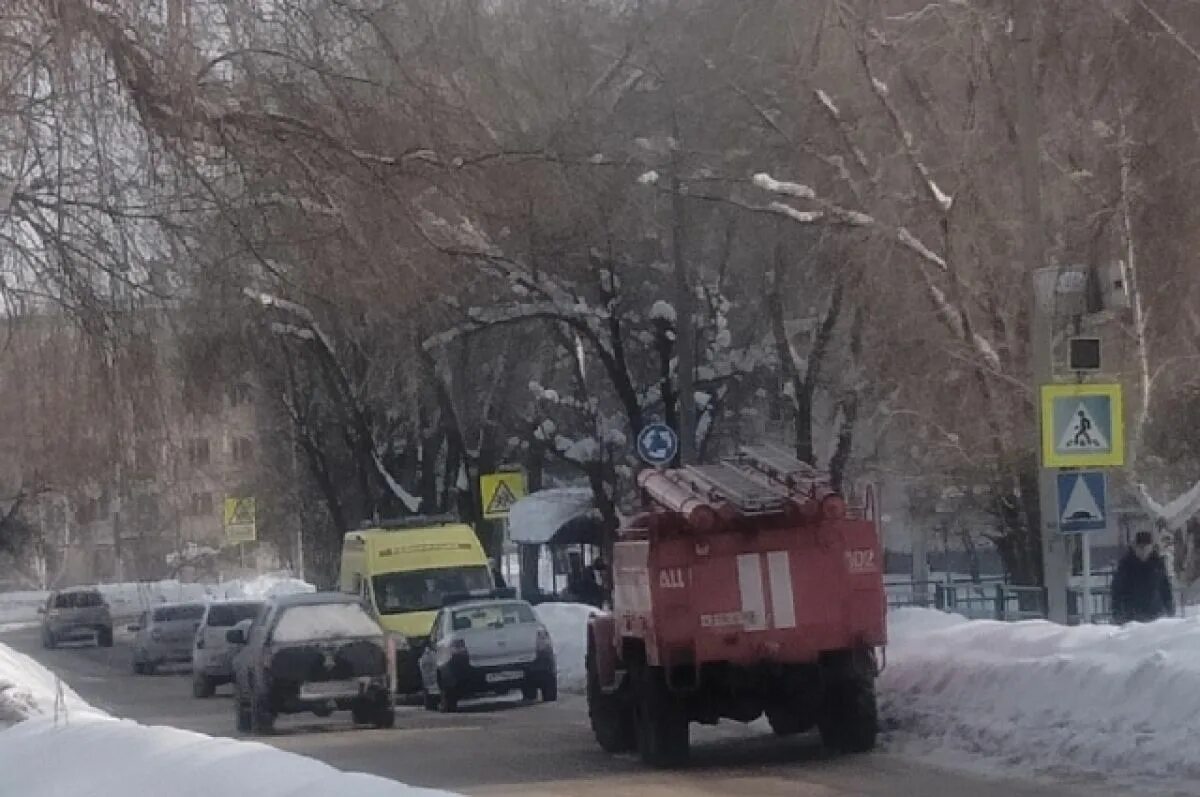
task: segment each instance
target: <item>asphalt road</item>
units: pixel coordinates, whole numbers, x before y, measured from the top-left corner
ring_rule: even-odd
[[[885,751],[863,756],[839,758],[824,753],[814,735],[780,741],[757,728],[730,723],[714,729],[693,727],[693,762],[678,772],[647,771],[634,757],[608,757],[596,747],[587,724],[585,703],[579,696],[565,695],[555,704],[524,704],[510,699],[467,703],[460,714],[440,715],[415,707],[398,707],[395,730],[355,729],[341,713],[323,721],[309,714],[280,718],[277,733],[262,740],[279,748],[316,758],[341,769],[367,772],[421,786],[444,788],[473,795],[676,797],[686,795],[778,797],[832,797],[844,795],[962,795],[976,797],[1102,797],[1098,783],[1042,784],[979,779],[907,761]],[[6,633],[2,640],[55,670],[88,702],[111,713],[147,724],[168,725],[220,736],[234,736],[234,716],[227,686],[210,700],[191,698],[189,676],[181,671],[141,677],[131,674],[130,650],[119,637],[115,648],[71,647],[43,651],[36,630]]]

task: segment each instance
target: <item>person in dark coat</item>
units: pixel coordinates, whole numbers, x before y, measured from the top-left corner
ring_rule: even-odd
[[[507,584],[495,558],[489,560],[489,565],[491,570],[495,588],[498,589],[507,589]]]
[[[1174,598],[1164,559],[1155,548],[1153,534],[1143,531],[1136,534],[1133,544],[1119,561],[1111,586],[1113,622],[1123,624],[1129,622],[1150,622],[1164,616],[1175,615]]]

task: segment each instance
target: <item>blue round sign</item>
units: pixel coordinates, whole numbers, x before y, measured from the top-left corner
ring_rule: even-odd
[[[658,466],[667,464],[674,460],[679,450],[679,440],[675,431],[665,424],[661,423],[654,423],[642,428],[637,437],[637,448],[639,456],[650,465]]]

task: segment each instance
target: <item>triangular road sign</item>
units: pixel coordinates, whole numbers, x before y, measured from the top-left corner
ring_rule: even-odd
[[[1057,475],[1059,531],[1063,533],[1077,533],[1103,531],[1107,528],[1106,510],[1107,490],[1105,473],[1099,471],[1083,471],[1079,472],[1064,472]]]
[[[514,503],[518,500],[513,491],[504,480],[497,480],[496,486],[492,495],[489,499],[486,507],[485,514],[506,514]]]
[[[1092,494],[1084,478],[1077,476],[1063,511],[1061,519],[1062,523],[1104,521],[1104,513],[1097,500]]]
[[[1108,451],[1110,447],[1109,441],[1100,427],[1083,402],[1081,400],[1073,412],[1069,421],[1066,425],[1058,444],[1058,450],[1066,452]]]

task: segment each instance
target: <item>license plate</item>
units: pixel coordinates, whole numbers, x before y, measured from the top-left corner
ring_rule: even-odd
[[[300,688],[300,698],[309,700],[354,696],[359,695],[359,683],[354,680],[339,680],[335,681],[306,683]]]
[[[523,678],[524,674],[520,671],[504,671],[500,672],[495,672],[486,674],[485,678],[488,683],[494,683],[511,681]]]

